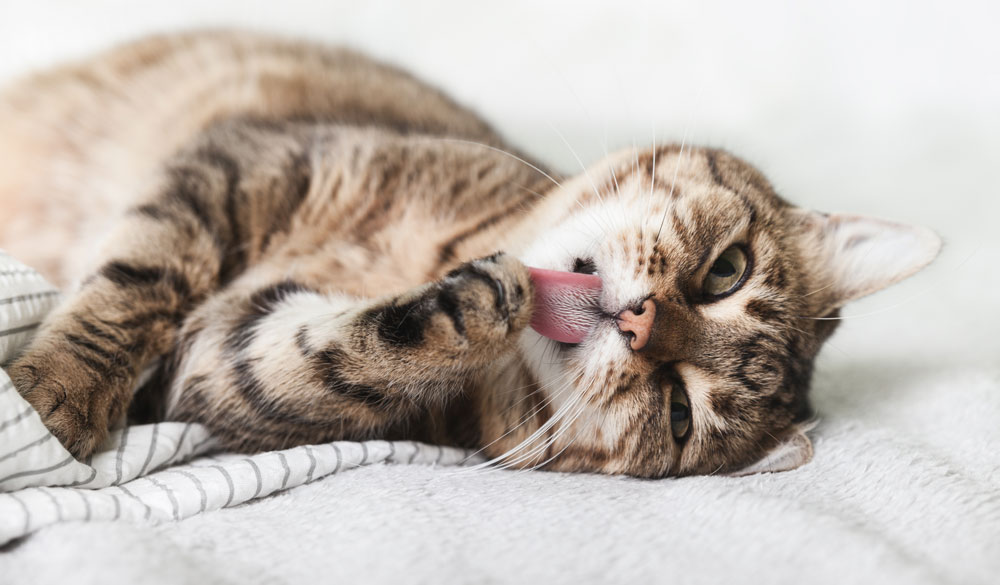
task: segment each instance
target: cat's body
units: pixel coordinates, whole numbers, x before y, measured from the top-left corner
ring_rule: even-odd
[[[722,151],[671,146],[615,155],[566,182],[519,158],[482,120],[407,75],[347,52],[241,34],[203,33],[144,41],[91,62],[24,81],[0,100],[0,247],[43,269],[60,284],[80,283],[78,291],[43,325],[30,349],[9,368],[17,386],[75,455],[91,452],[129,405],[131,388],[144,369],[161,362],[146,390],[172,419],[203,421],[230,449],[257,450],[345,438],[408,437],[481,447],[515,466],[652,476],[793,467],[812,452],[798,425],[809,416],[807,393],[813,358],[835,322],[811,319],[834,315],[842,303],[907,276],[933,257],[938,241],[925,232],[903,226],[807,213],[782,202],[758,172]],[[524,264],[563,271],[596,269],[604,281],[601,320],[584,342],[573,348],[544,339],[526,327],[532,312],[532,284]],[[723,294],[706,295],[720,254],[739,254],[746,273]],[[883,272],[860,246],[883,239],[880,229],[896,238],[887,248],[901,265]],[[647,306],[656,314],[640,347],[621,320]]]

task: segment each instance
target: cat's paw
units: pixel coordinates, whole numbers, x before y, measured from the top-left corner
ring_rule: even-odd
[[[448,273],[442,280],[437,291],[437,308],[447,319],[452,329],[467,341],[471,346],[488,351],[505,345],[530,323],[533,304],[533,289],[528,270],[519,260],[505,253],[499,253],[466,263]]]
[[[378,336],[390,345],[405,351],[419,351],[425,356],[444,363],[462,362],[468,365],[482,365],[511,349],[518,335],[530,322],[533,303],[533,288],[527,268],[513,257],[501,253],[461,265],[439,281],[416,289],[386,305],[377,308],[370,314],[377,326]]]
[[[94,452],[108,436],[110,424],[122,415],[128,399],[128,387],[113,377],[100,378],[70,355],[56,351],[34,357],[30,354],[18,360],[7,370],[15,386],[25,399],[38,413],[43,423],[74,457],[80,459]]]

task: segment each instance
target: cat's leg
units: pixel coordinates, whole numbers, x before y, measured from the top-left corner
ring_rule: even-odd
[[[241,271],[247,242],[268,235],[254,224],[278,225],[292,213],[291,198],[301,197],[301,173],[284,170],[302,163],[301,153],[268,151],[250,138],[239,140],[223,135],[210,135],[165,166],[163,176],[146,197],[120,220],[105,242],[87,279],[43,324],[27,350],[7,368],[16,387],[40,415],[47,427],[76,456],[88,455],[104,440],[110,427],[125,414],[135,380],[152,359],[168,352],[175,343],[176,334],[185,316],[230,274]],[[267,223],[253,221],[259,217],[266,218]]]
[[[245,280],[205,303],[188,319],[174,364],[167,418],[205,423],[229,449],[252,451],[339,439],[372,437],[428,406],[439,405],[459,392],[470,377],[512,352],[519,334],[530,321],[533,287],[526,268],[513,257],[500,254],[462,265],[441,280],[389,299],[365,300],[316,292],[291,280],[262,287],[251,271]]]

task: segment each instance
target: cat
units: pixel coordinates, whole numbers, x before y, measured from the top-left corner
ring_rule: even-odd
[[[128,412],[139,377],[147,379],[133,405],[133,415],[203,423],[228,450],[251,452],[343,439],[416,439],[479,449],[498,466],[656,477],[792,470],[812,457],[808,392],[815,356],[837,325],[841,306],[916,273],[936,256],[941,240],[928,229],[871,218],[817,213],[788,204],[755,167],[720,149],[671,144],[613,153],[576,176],[564,177],[511,148],[483,119],[405,72],[347,50],[247,33],[208,31],[147,38],[76,65],[38,74],[14,84],[0,98],[0,245],[73,292],[40,326],[31,344],[6,368],[17,388],[71,453],[82,458],[95,451]],[[580,343],[553,342],[530,328],[535,289],[528,267],[599,275],[601,313]]]

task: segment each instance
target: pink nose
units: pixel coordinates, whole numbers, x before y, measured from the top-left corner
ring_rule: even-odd
[[[636,351],[642,349],[648,342],[651,334],[656,312],[655,303],[650,299],[646,299],[637,311],[627,310],[621,312],[617,317],[617,324],[620,331],[633,334],[630,343],[630,347]]]

